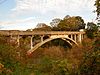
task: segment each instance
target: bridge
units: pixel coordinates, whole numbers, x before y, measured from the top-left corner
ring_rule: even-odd
[[[28,54],[30,54],[40,47],[41,46],[46,43],[52,40],[60,38],[61,39],[68,43],[68,44],[72,46],[74,44],[78,46],[81,44],[83,37],[84,39],[85,32],[81,31],[12,31],[8,30],[10,31],[3,30],[5,31],[1,30],[0,33],[1,36],[7,36],[11,37],[16,36],[17,40],[16,40],[19,47],[20,44],[20,40],[21,36],[25,36],[23,35],[28,36],[30,36],[30,50],[27,51]],[[33,40],[34,36],[36,36],[36,35],[40,36],[40,42],[36,43],[38,44],[33,45],[34,41]],[[45,40],[44,37],[47,37]]]

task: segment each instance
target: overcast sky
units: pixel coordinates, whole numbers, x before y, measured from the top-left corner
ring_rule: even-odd
[[[86,21],[84,22],[89,22],[94,21],[96,17],[96,13],[93,13],[93,12],[95,9],[94,5],[95,1],[96,0],[0,0],[0,29],[5,30],[3,29],[11,30],[15,29],[22,30],[30,29],[36,27],[37,23],[45,23],[49,25],[49,23],[53,20],[51,19],[57,18],[61,18],[61,20],[64,16],[68,15],[73,16],[80,16]]]

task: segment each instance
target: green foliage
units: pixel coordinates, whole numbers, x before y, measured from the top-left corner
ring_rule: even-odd
[[[98,30],[98,26],[92,22],[88,22],[87,25],[87,30],[86,31],[87,37],[93,39],[95,37]]]
[[[99,39],[98,37],[94,43],[93,47],[91,51],[85,53],[83,61],[80,66],[79,70],[79,72],[80,70],[79,75],[99,75],[100,73],[100,38]]]
[[[81,18],[83,17],[77,16],[70,17],[68,14],[67,16],[65,16],[63,20],[58,18],[53,19],[52,22],[50,22],[51,27],[53,31],[78,31],[80,29],[84,29],[85,28],[85,24],[83,19]]]
[[[4,43],[0,43],[0,62],[4,65],[4,67],[12,71],[13,67],[13,66],[16,61],[14,61],[16,55],[15,50],[15,48],[14,48],[8,44]],[[1,73],[4,74],[8,72],[5,70]],[[1,40],[1,38],[0,38],[0,42],[2,41],[4,42],[6,41]],[[4,73],[4,71],[5,71],[5,72]]]
[[[32,30],[35,31],[51,31],[51,27],[47,25],[44,23],[41,23],[37,24],[37,25],[35,29]]]
[[[57,27],[61,20],[62,19],[56,18],[51,21],[53,22],[50,22],[51,27]]]
[[[51,27],[53,31],[59,31],[58,24],[60,23],[61,19],[57,18],[56,18],[51,21],[53,22],[50,22]]]
[[[68,17],[60,21],[59,25],[58,23],[58,28],[63,31],[78,31],[80,29],[84,29],[85,28],[85,24],[83,19],[79,16],[75,16],[71,17]]]
[[[95,0],[95,4],[94,4],[96,7],[97,16],[99,16],[100,14],[100,0]]]
[[[17,48],[13,46],[9,43],[8,44],[6,40],[3,40],[6,38],[1,38],[0,36],[0,62],[3,66],[4,64],[4,67],[0,69],[1,70],[0,75],[29,75],[30,73],[30,69],[28,69],[28,67],[24,64],[22,63],[26,61],[22,61],[23,59],[23,55],[19,56],[18,51],[20,51],[19,48]]]
[[[67,68],[70,68],[66,65],[70,65],[69,64],[67,60],[59,60],[61,59],[57,60],[54,60],[48,57],[43,57],[43,59],[41,59],[39,63],[37,65],[33,65],[35,66],[34,70],[35,68],[35,71],[36,75],[70,75],[69,69]],[[38,67],[36,67],[36,66],[37,66]]]

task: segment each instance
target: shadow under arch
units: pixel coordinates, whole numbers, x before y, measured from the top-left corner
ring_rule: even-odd
[[[56,37],[54,38],[49,38],[37,44],[31,49],[27,51],[28,56],[29,55],[33,52],[44,44],[50,41],[55,39],[59,39],[59,38],[70,44],[72,47],[72,44],[70,43],[72,42],[76,45],[78,46],[77,42],[72,39],[68,37],[67,38],[65,37]],[[70,41],[71,41],[71,42],[70,42]]]

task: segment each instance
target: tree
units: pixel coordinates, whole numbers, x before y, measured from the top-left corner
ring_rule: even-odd
[[[96,24],[92,22],[88,22],[87,25],[87,30],[97,31],[97,25]]]
[[[96,6],[97,17],[100,16],[100,0],[96,0],[94,5]]]
[[[71,17],[67,16],[69,17],[65,18],[59,22],[61,23],[58,24],[58,28],[60,28],[60,30],[65,31],[63,30],[68,31],[78,31],[80,29],[84,29],[85,28],[85,24],[83,19],[79,16],[75,16]]]
[[[47,25],[44,23],[38,23],[35,29],[32,30],[35,31],[51,31],[51,27]]]
[[[44,23],[38,23],[36,26],[36,28],[40,28],[48,26]]]
[[[61,20],[62,19],[56,18],[51,21],[53,22],[50,22],[51,27],[57,27],[58,23],[59,24]]]
[[[100,75],[100,38],[96,38],[95,41],[92,46],[90,51],[85,52],[83,59],[83,60],[80,65],[79,69],[80,73],[79,71],[78,75]]]
[[[70,15],[67,15],[63,18],[66,19],[70,17]]]
[[[83,19],[81,18],[83,17],[77,16],[76,15],[76,19],[79,21],[80,25],[79,23],[79,29],[84,29],[86,24],[85,24]]]
[[[88,22],[87,25],[86,34],[87,32],[87,37],[93,39],[94,38],[96,33],[98,30],[98,26],[92,22]]]
[[[51,27],[53,31],[55,31],[59,30],[58,25],[60,23],[61,19],[57,18],[56,18],[51,21],[53,22],[50,22]]]

